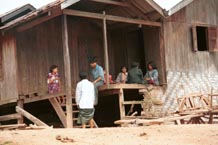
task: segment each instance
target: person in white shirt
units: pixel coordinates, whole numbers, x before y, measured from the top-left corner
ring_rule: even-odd
[[[82,124],[82,128],[86,128],[86,124],[88,123],[90,124],[90,128],[93,128],[94,126],[94,120],[93,120],[95,109],[94,110],[95,95],[95,91],[93,83],[88,80],[87,77],[87,73],[85,72],[81,72],[79,75],[81,81],[77,83],[76,92],[76,103],[79,109],[79,114],[77,122],[78,124]]]

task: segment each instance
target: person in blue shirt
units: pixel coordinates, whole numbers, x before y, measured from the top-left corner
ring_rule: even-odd
[[[148,71],[147,72],[145,76],[144,75],[144,79],[146,83],[146,84],[150,84],[158,86],[159,84],[158,76],[159,78],[158,73],[158,71],[156,66],[154,62],[149,62],[147,66]]]
[[[99,64],[98,66],[96,58],[94,58],[90,60],[90,65],[92,69],[91,72],[91,74],[93,78],[93,82],[95,89],[95,105],[99,104],[98,103],[98,87],[103,85],[104,83],[104,73],[103,69]]]

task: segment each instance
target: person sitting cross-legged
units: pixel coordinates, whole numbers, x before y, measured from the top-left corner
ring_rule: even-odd
[[[95,91],[93,83],[88,80],[87,77],[87,73],[85,72],[81,72],[79,75],[79,76],[81,80],[82,81],[78,82],[76,89],[76,103],[78,106],[79,110],[79,114],[77,122],[78,124],[82,124],[82,128],[86,128],[86,124],[88,123],[90,124],[90,128],[93,128],[94,126],[94,120],[93,120],[95,109],[94,110],[95,95]]]

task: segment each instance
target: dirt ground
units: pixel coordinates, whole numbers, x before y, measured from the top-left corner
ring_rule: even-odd
[[[180,126],[172,125],[161,125],[159,126],[135,127],[123,128],[119,127],[115,128],[110,128],[88,129],[54,129],[32,130],[26,130],[0,131],[0,145],[218,145],[218,125],[184,125]],[[63,143],[55,138],[58,134],[62,137],[67,137],[74,140],[74,142]]]

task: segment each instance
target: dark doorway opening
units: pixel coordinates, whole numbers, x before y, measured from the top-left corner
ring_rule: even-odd
[[[208,51],[207,36],[207,29],[209,28],[206,27],[198,26],[196,27],[197,33],[197,37],[198,51]]]

